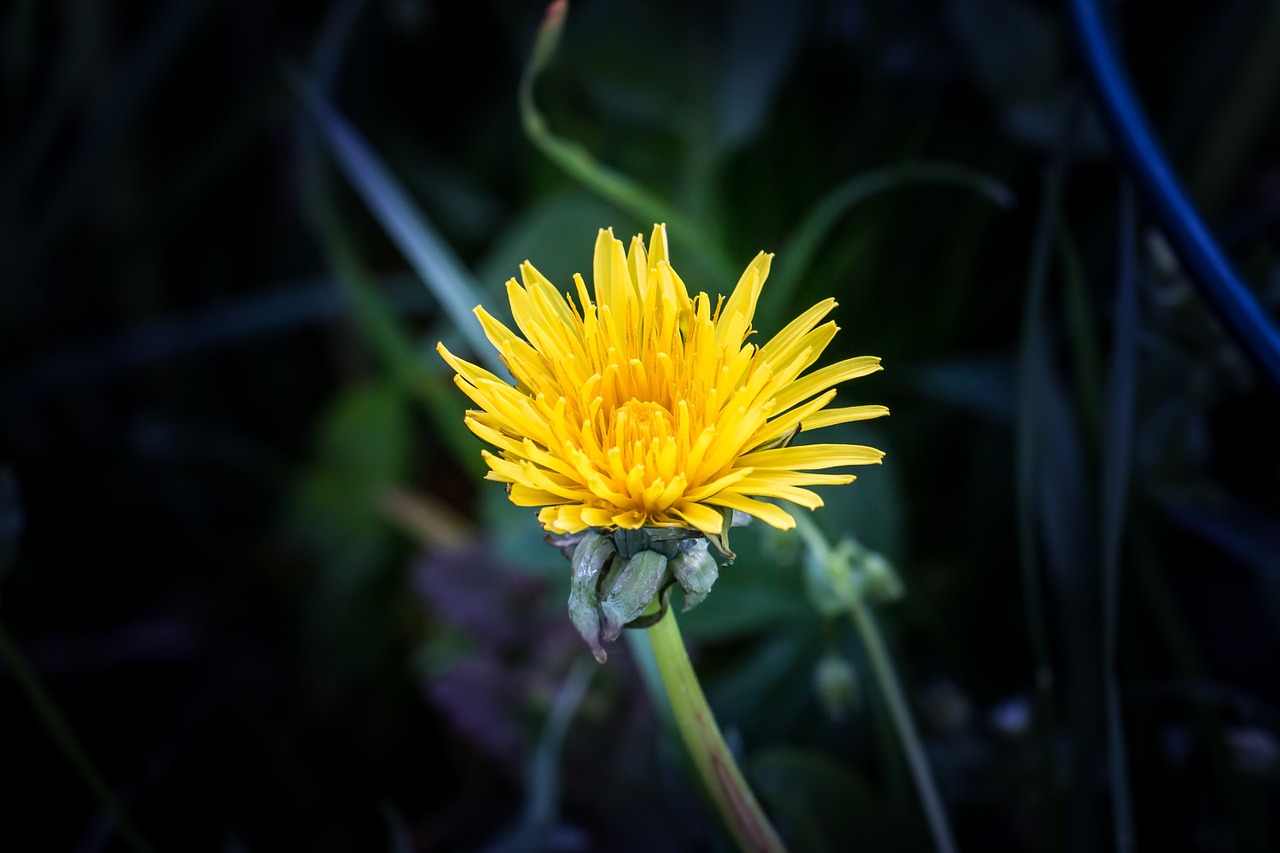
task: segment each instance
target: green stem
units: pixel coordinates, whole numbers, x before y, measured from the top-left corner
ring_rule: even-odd
[[[944,853],[953,853],[956,849],[947,818],[919,737],[892,663],[872,611],[863,597],[857,597],[849,610],[862,640],[899,737],[918,790],[936,848]]]
[[[785,851],[784,846],[747,784],[723,738],[689,659],[674,613],[669,610],[667,614],[647,631],[677,726],[704,785],[711,796],[726,826],[741,849],[751,851]]]
[[[50,735],[102,806],[114,821],[115,827],[122,840],[137,853],[148,853],[153,849],[125,813],[119,802],[92,764],[70,726],[29,666],[4,627],[0,622],[0,655],[8,665],[15,680],[33,707]]]
[[[598,161],[590,151],[580,144],[561,138],[551,131],[544,116],[537,108],[533,93],[535,82],[557,49],[568,8],[567,0],[554,0],[548,7],[538,31],[530,59],[521,78],[518,95],[520,116],[526,136],[550,160],[590,190],[629,213],[641,222],[665,223],[697,250],[709,270],[722,279],[733,279],[734,265],[718,242],[710,238],[698,224],[647,190],[632,178]]]

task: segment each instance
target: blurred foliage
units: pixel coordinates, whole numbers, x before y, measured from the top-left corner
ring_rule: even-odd
[[[482,471],[436,341],[468,351],[441,274],[504,314],[503,284],[527,257],[555,282],[587,270],[596,228],[630,236],[653,226],[562,172],[523,135],[516,95],[543,6],[515,1],[337,0],[327,3],[17,1],[0,12],[0,618],[138,830],[159,850],[725,849],[646,693],[646,659],[621,643],[586,688],[557,751],[567,678],[584,651],[566,616],[567,562]],[[758,249],[779,252],[761,314],[762,336],[828,294],[840,300],[831,357],[880,354],[887,371],[842,389],[840,404],[886,403],[894,416],[838,437],[887,449],[887,463],[828,493],[814,519],[833,543],[848,533],[899,567],[907,594],[879,611],[962,849],[1095,851],[1112,845],[1115,792],[1128,785],[1137,840],[1150,849],[1267,850],[1280,835],[1280,403],[1252,374],[1125,188],[1081,84],[1060,9],[1034,0],[652,2],[579,0],[534,93],[549,130],[633,181],[697,230],[671,233],[674,262],[691,287],[721,293]],[[921,811],[856,632],[811,600],[800,537],[755,526],[735,533],[736,562],[683,623],[711,702],[767,807],[795,850],[928,848]],[[1274,66],[1280,19],[1267,2],[1166,5],[1146,0],[1115,7],[1125,56],[1151,117],[1225,247],[1275,316],[1280,303],[1280,88]],[[7,662],[0,666],[0,774],[8,794],[2,849],[126,849],[106,803],[84,786]],[[337,121],[353,135],[409,207],[379,210],[332,141]],[[1123,768],[1107,721],[1111,648]],[[1129,292],[1137,315],[1120,323],[1117,294]]]

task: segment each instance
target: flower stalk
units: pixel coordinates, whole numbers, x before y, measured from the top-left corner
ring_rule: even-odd
[[[809,551],[809,576],[810,596],[827,617],[849,614],[863,644],[914,781],[936,849],[942,853],[953,853],[956,849],[946,812],[893,662],[874,615],[871,603],[891,601],[901,597],[905,591],[892,566],[880,555],[847,538],[833,548],[814,522],[803,516],[797,516],[797,528]]]
[[[901,743],[919,794],[936,849],[942,853],[953,853],[956,849],[946,814],[921,742],[891,659],[872,611],[864,596],[859,596],[848,610],[863,643]]]
[[[47,732],[113,823],[113,829],[123,843],[136,853],[151,853],[154,849],[129,817],[119,800],[91,761],[71,726],[44,687],[9,634],[4,624],[0,621],[0,659],[8,668],[20,691],[24,693]]]
[[[752,792],[725,742],[691,664],[674,613],[667,607],[667,613],[648,629],[647,633],[676,723],[694,765],[724,824],[740,848],[749,851],[784,851],[785,847]]]

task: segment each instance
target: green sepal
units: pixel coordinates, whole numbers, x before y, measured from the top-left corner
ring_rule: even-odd
[[[674,578],[680,585],[685,594],[685,603],[682,611],[687,612],[706,598],[718,577],[718,565],[715,559],[709,552],[707,540],[701,539],[679,553],[669,561],[669,567]]]
[[[751,517],[740,511],[727,508],[721,508],[723,519],[721,532],[717,534],[705,533],[706,538],[710,541],[725,560],[727,564],[731,564],[736,556],[729,546],[728,536],[730,528],[746,526],[751,522]]]
[[[643,613],[628,623],[624,627],[628,629],[646,629],[658,623],[666,614],[669,606],[670,590],[675,583],[668,575],[656,599],[658,603],[658,609],[650,613]]]
[[[665,578],[668,561],[666,557],[656,551],[644,550],[636,554],[618,569],[617,564],[606,580],[612,583],[600,605],[599,612],[602,622],[601,638],[607,642],[617,638],[626,624],[637,618],[655,598]]]
[[[684,528],[673,527],[661,528],[643,528],[647,538],[647,548],[658,552],[670,559],[674,557],[681,551],[690,546],[693,542],[702,538],[702,533]]]
[[[600,573],[616,554],[616,550],[610,538],[591,531],[583,536],[573,551],[570,595],[568,603],[569,613],[572,622],[588,645],[597,661],[603,664],[608,657],[602,646],[601,625],[598,591]]]
[[[647,530],[643,528],[636,529],[617,529],[612,532],[611,537],[619,555],[624,559],[629,559],[648,548],[650,540]]]

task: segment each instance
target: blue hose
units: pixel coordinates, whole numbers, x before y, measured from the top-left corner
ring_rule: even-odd
[[[1206,228],[1171,169],[1150,128],[1108,36],[1100,5],[1096,0],[1066,0],[1079,51],[1125,166],[1181,261],[1229,333],[1276,390],[1280,393],[1280,334],[1256,298],[1238,276]]]

